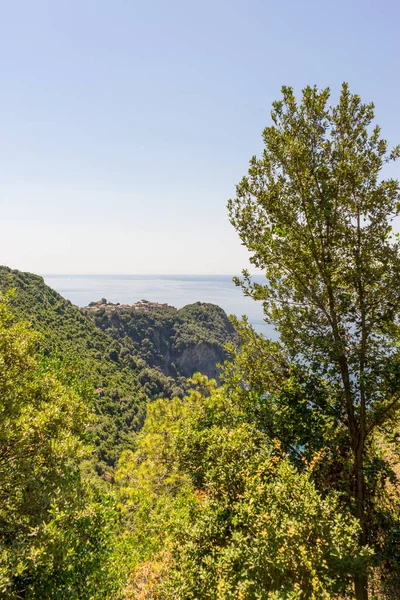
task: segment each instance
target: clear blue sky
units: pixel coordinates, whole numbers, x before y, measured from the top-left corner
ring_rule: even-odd
[[[0,125],[1,129],[0,162],[0,264],[40,273],[234,273],[246,265],[247,255],[226,216],[226,200],[234,194],[234,186],[246,171],[249,158],[261,150],[261,130],[268,124],[271,102],[279,97],[281,84],[293,85],[298,93],[307,84],[332,87],[334,98],[345,79],[363,99],[375,101],[377,118],[391,144],[400,143],[400,44],[399,39],[400,3],[394,0],[337,0],[226,1],[130,0],[14,0],[0,2]]]

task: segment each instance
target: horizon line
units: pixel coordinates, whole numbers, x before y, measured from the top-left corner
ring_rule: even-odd
[[[231,277],[243,275],[240,273],[171,273],[88,273],[42,273],[38,272],[37,274],[43,277],[46,276],[114,276],[136,276],[138,277],[142,276],[149,277],[169,277],[186,276],[184,277],[193,276],[211,276],[218,277],[222,276],[226,277],[231,276]],[[250,273],[251,276],[256,275],[264,275],[261,273]]]

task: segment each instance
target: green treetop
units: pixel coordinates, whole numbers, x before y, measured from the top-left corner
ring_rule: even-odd
[[[83,400],[84,388],[70,381],[70,373],[61,370],[59,363],[46,360],[36,350],[37,335],[24,323],[14,323],[3,299],[0,295],[0,597],[9,600],[47,598],[68,598],[75,600],[107,598],[112,586],[107,580],[107,563],[110,550],[109,542],[113,521],[113,512],[96,500],[96,496],[81,479],[80,463],[89,453],[85,442],[88,420],[87,400]]]
[[[251,158],[248,175],[237,185],[237,197],[229,202],[230,219],[252,255],[251,263],[265,272],[266,280],[263,285],[254,284],[246,271],[242,283],[247,294],[264,302],[265,319],[276,327],[285,351],[293,363],[303,365],[329,389],[329,400],[325,410],[337,414],[346,432],[346,441],[351,468],[347,476],[354,510],[361,526],[360,545],[365,546],[370,539],[368,505],[372,490],[366,485],[365,458],[375,432],[395,417],[400,404],[399,323],[400,295],[400,257],[398,240],[392,233],[391,223],[400,211],[399,181],[382,177],[382,168],[400,155],[399,146],[390,152],[378,126],[373,127],[374,109],[373,104],[364,104],[344,83],[337,106],[329,105],[330,91],[307,87],[298,103],[291,88],[282,88],[283,99],[273,104],[272,124],[263,131],[264,149],[261,158]],[[358,599],[368,599],[367,571],[355,576],[355,592]]]

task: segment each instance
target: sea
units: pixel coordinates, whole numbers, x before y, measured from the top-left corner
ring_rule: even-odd
[[[199,301],[216,304],[223,308],[228,315],[247,316],[249,321],[258,332],[272,338],[277,338],[274,330],[263,321],[263,312],[261,302],[255,301],[248,297],[244,296],[243,291],[233,283],[231,275],[54,275],[44,275],[44,280],[48,285],[74,304],[81,307],[87,305],[91,302],[104,298],[113,303],[132,304],[142,299],[162,303],[166,303],[177,308]],[[258,276],[253,279],[260,283],[264,280]]]

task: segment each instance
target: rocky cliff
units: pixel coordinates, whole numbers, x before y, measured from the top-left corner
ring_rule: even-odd
[[[139,356],[151,367],[159,368],[164,375],[177,379],[191,377],[196,371],[213,378],[218,378],[218,365],[228,358],[224,347],[225,343],[236,340],[234,328],[222,308],[212,304],[199,302],[186,306],[179,310],[173,307],[145,301],[131,305],[113,305],[102,302],[94,303],[82,310],[85,315],[94,322],[96,326]]]

